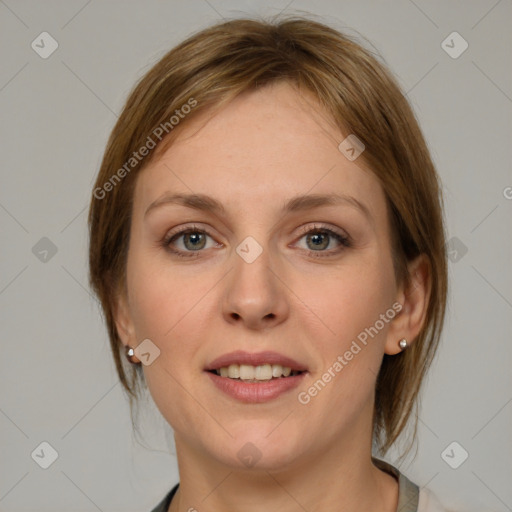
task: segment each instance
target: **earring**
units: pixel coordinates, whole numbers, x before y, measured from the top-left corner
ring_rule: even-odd
[[[407,348],[408,344],[407,345],[407,340],[404,338],[399,341],[399,346],[401,350],[403,350]]]
[[[138,364],[138,362],[133,361],[132,357],[133,357],[135,353],[133,348],[129,347],[131,346],[126,346],[126,356],[129,362],[133,364]]]

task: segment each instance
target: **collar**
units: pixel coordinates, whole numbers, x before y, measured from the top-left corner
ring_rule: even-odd
[[[397,479],[399,487],[399,497],[398,501],[397,512],[417,512],[419,499],[419,487],[411,481],[396,468],[389,463],[379,459],[372,457],[372,463],[380,469],[392,475]]]
[[[397,510],[396,512],[417,512],[419,497],[419,487],[411,481],[396,468],[389,463],[379,459],[372,457],[372,461],[376,467],[390,474],[398,481],[399,489],[399,496]],[[152,512],[167,512],[172,499],[176,492],[179,486],[179,481],[157,506],[153,510]]]

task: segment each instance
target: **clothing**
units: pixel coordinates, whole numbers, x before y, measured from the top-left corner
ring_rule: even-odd
[[[399,488],[399,494],[397,512],[448,512],[442,506],[434,494],[430,491],[426,489],[421,489],[406,477],[400,471],[390,464],[380,459],[372,458],[374,464],[380,469],[389,473],[398,480]],[[151,512],[167,512],[171,502],[179,486],[178,482]]]
[[[177,483],[171,490],[163,499],[151,512],[167,512],[168,510],[173,497],[178,489],[179,483]]]

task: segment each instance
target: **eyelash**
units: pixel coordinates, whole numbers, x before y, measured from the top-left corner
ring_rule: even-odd
[[[306,250],[310,256],[317,258],[320,257],[330,257],[340,252],[345,248],[353,247],[349,237],[324,226],[315,225],[312,227],[308,226],[301,230],[301,236],[298,240],[311,233],[317,233],[326,234],[337,240],[342,246],[336,250],[324,251],[316,251]],[[195,251],[186,251],[176,250],[171,248],[171,243],[185,234],[196,233],[204,234],[212,238],[213,238],[208,232],[195,226],[191,226],[174,233],[165,236],[161,243],[164,248],[179,257],[185,258],[198,257],[201,250]]]

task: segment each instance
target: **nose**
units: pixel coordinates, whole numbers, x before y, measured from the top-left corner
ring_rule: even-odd
[[[286,319],[289,313],[289,303],[285,285],[283,279],[273,267],[268,248],[264,250],[252,261],[241,256],[237,253],[233,254],[234,268],[229,272],[225,286],[223,313],[225,320],[234,324],[239,323],[252,330],[260,330],[278,325]]]

